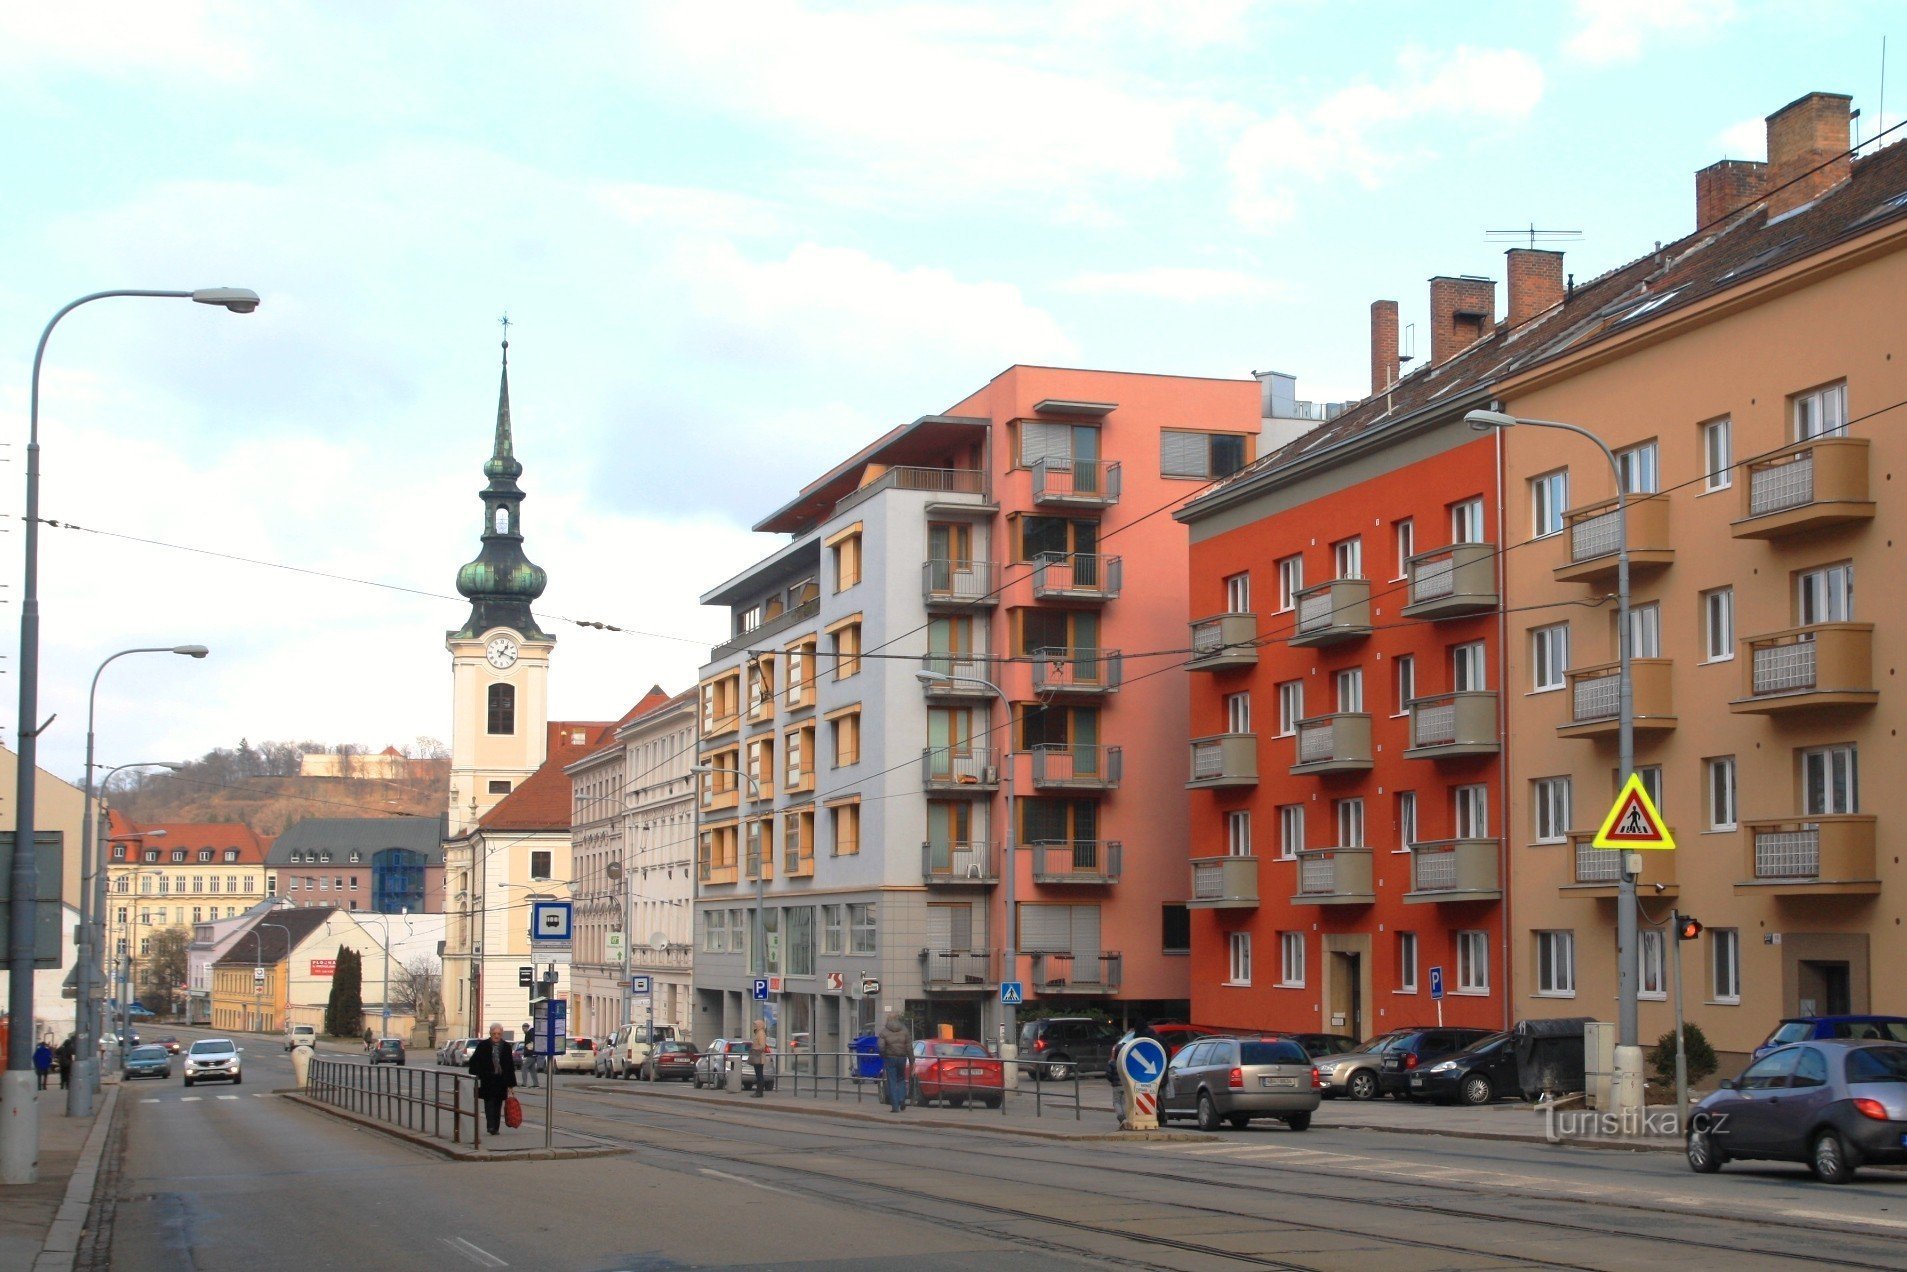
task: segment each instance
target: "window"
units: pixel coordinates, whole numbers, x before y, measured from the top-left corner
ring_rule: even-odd
[[[1665,819],[1668,815],[1664,797],[1663,771],[1660,765],[1637,766],[1636,775],[1658,811]],[[1618,774],[1615,783],[1619,791],[1622,778]]]
[[[489,735],[511,735],[515,733],[515,687],[510,684],[500,683],[489,686],[488,692],[487,731]]]
[[[1478,641],[1453,646],[1451,650],[1452,662],[1452,687],[1456,692],[1479,691],[1487,688],[1486,648],[1484,642]]]
[[[1715,662],[1731,660],[1734,656],[1733,588],[1720,588],[1701,593],[1701,607],[1704,647],[1704,661]]]
[[[1450,505],[1451,539],[1452,544],[1472,544],[1485,542],[1484,504],[1481,497],[1475,497]]]
[[[1415,660],[1413,655],[1398,655],[1393,660],[1393,677],[1395,689],[1396,715],[1402,716],[1408,713],[1411,700],[1416,696],[1415,669]]]
[[[859,762],[861,742],[861,717],[859,708],[855,707],[828,718],[834,767],[839,768],[851,766]],[[964,716],[965,712],[949,712],[940,714]]]
[[[1414,520],[1404,519],[1394,523],[1394,541],[1396,557],[1395,578],[1400,580],[1406,576],[1410,559],[1415,554]]]
[[[1398,851],[1407,852],[1418,840],[1418,795],[1413,791],[1396,793],[1396,816],[1399,839]]]
[[[1251,934],[1247,932],[1231,932],[1228,939],[1230,962],[1227,983],[1233,985],[1249,985],[1251,981]]]
[[[830,653],[834,662],[834,679],[841,680],[857,675],[861,667],[860,656],[862,648],[862,630],[860,621],[849,621],[832,627],[828,633],[830,640]]]
[[[1208,433],[1163,429],[1160,434],[1162,476],[1210,478],[1224,477],[1243,467],[1246,459],[1246,439],[1241,435]]]
[[[535,850],[530,853],[530,878],[537,880],[547,880],[552,878],[552,853],[547,850]]]
[[[1280,984],[1289,987],[1302,987],[1305,983],[1305,951],[1304,934],[1300,932],[1282,932],[1280,937],[1281,971]]]
[[[1289,736],[1295,733],[1299,721],[1304,718],[1303,681],[1288,681],[1277,685],[1279,706],[1278,726],[1279,736]]]
[[[791,792],[813,790],[815,726],[810,724],[788,730],[783,736],[784,766],[784,788]]]
[[[489,779],[487,783],[487,793],[500,795],[507,794],[512,790],[512,783],[507,779]]]
[[[1842,382],[1797,395],[1792,399],[1793,407],[1794,434],[1797,441],[1816,437],[1845,435],[1847,431],[1846,384]]]
[[[1575,993],[1574,966],[1574,932],[1567,930],[1540,930],[1535,932],[1537,971],[1537,995],[1542,996],[1560,996],[1573,997]]]
[[[812,705],[814,700],[814,671],[817,640],[810,638],[790,646],[787,652],[787,667],[785,688],[786,704],[790,709]]]
[[[1302,556],[1292,556],[1277,561],[1278,585],[1278,612],[1290,611],[1295,607],[1297,594],[1304,589]]]
[[[1362,570],[1361,538],[1355,537],[1332,544],[1333,560],[1336,579],[1359,579],[1363,577]]]
[[[1335,801],[1335,815],[1337,827],[1336,847],[1361,847],[1365,845],[1365,804],[1361,797]]]
[[[1293,858],[1305,847],[1304,830],[1304,809],[1302,805],[1283,805],[1278,808],[1280,857],[1287,859]]]
[[[1629,612],[1629,645],[1632,658],[1660,658],[1661,644],[1660,603],[1651,603],[1632,606]]]
[[[1530,479],[1532,518],[1532,537],[1539,538],[1561,532],[1564,525],[1564,513],[1567,507],[1567,470],[1558,470]]]
[[[115,861],[122,861],[126,860],[126,848],[124,844],[114,845],[112,851],[112,859]]]
[[[1479,839],[1488,837],[1488,787],[1483,784],[1456,786],[1452,791],[1454,818],[1454,837],[1460,839]]]
[[[1571,777],[1560,776],[1537,779],[1532,784],[1532,808],[1534,837],[1537,843],[1560,843],[1566,840],[1571,818]]]
[[[1741,996],[1740,952],[1739,930],[1735,929],[1709,929],[1710,949],[1711,987],[1713,999],[1718,1002],[1738,1003]]]
[[[1338,713],[1361,713],[1363,709],[1363,673],[1361,667],[1338,671],[1334,677]]]
[[[1234,734],[1245,734],[1251,731],[1250,695],[1247,691],[1226,695],[1225,699],[1227,726],[1227,731]]]
[[[851,944],[850,949],[851,954],[872,954],[876,952],[877,921],[876,903],[851,903],[847,906],[849,919]]]
[[[1705,470],[1704,487],[1708,492],[1729,488],[1732,484],[1732,453],[1731,422],[1727,417],[1705,423],[1701,427],[1701,439]]]
[[[828,545],[834,573],[834,591],[838,593],[858,585],[862,574],[862,535],[858,529],[831,539]]]
[[[1531,629],[1532,692],[1543,692],[1563,689],[1566,685],[1566,674],[1569,658],[1569,627],[1566,622]]]
[[[1416,932],[1400,931],[1396,935],[1397,975],[1397,993],[1418,993],[1418,938]]]
[[[1659,453],[1656,441],[1651,441],[1616,452],[1615,456],[1623,490],[1626,494],[1651,494],[1659,491]]]
[[[1252,852],[1251,831],[1251,814],[1249,810],[1233,810],[1226,813],[1227,843],[1227,853],[1231,856],[1250,856]]]
[[[860,823],[858,802],[829,807],[832,851],[835,856],[857,855],[859,851],[859,831]]]
[[[1489,992],[1489,960],[1488,933],[1481,931],[1458,931],[1457,936],[1457,983],[1456,992],[1464,994],[1483,994]]]
[[[1226,601],[1226,612],[1236,614],[1251,612],[1250,589],[1250,579],[1249,572],[1228,576],[1224,581]]]
[[[1797,624],[1805,626],[1825,623],[1850,621],[1853,614],[1853,563],[1842,563],[1797,574]]]
[[[703,947],[705,952],[724,953],[728,951],[727,911],[723,910],[709,910],[704,913],[704,936]]]
[[[1851,744],[1802,751],[1803,813],[1810,816],[1823,816],[1858,813],[1859,809],[1857,748]]]
[[[794,976],[815,976],[815,931],[813,906],[789,907],[782,912],[787,952],[785,972]]]
[[[1737,828],[1737,773],[1735,756],[1708,758],[1704,763],[1708,818],[1708,828],[1712,830],[1733,830]]]
[[[1161,948],[1163,953],[1172,954],[1189,953],[1191,948],[1191,927],[1189,906],[1169,903],[1161,906]]]
[[[1638,997],[1650,999],[1662,999],[1666,997],[1665,952],[1665,933],[1660,930],[1644,928],[1640,933],[1638,984]]]
[[[826,955],[840,955],[844,950],[843,906],[836,904],[822,905],[822,953]]]

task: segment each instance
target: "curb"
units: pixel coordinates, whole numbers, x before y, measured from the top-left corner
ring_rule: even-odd
[[[102,1083],[103,1099],[69,1181],[64,1198],[42,1243],[42,1250],[33,1263],[33,1272],[72,1272],[91,1209],[106,1139],[116,1112],[120,1088],[117,1083]]]
[[[447,1144],[434,1138],[389,1125],[312,1099],[295,1091],[276,1092],[289,1102],[436,1153],[449,1160],[466,1163],[495,1163],[517,1161],[562,1160],[626,1155],[627,1150],[605,1145],[526,1149],[495,1152]]]
[[[1323,1129],[1456,1138],[1563,1148],[1582,1148],[1631,1152],[1681,1152],[1680,1142],[1612,1138],[1608,1139],[1592,1138],[1552,1140],[1540,1135],[1521,1135],[1512,1133],[1449,1128],[1395,1126],[1366,1123],[1345,1123],[1314,1121],[1314,1128]]]

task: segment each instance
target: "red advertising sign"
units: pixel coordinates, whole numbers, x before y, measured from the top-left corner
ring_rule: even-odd
[[[327,958],[321,959],[315,958],[310,960],[310,974],[315,977],[330,977],[334,975],[336,962],[335,958]]]

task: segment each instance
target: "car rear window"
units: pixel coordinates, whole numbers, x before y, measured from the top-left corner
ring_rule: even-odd
[[[1907,1024],[1883,1021],[1852,1021],[1834,1023],[1827,1036],[1843,1039],[1868,1040],[1881,1040],[1907,1043]]]
[[[167,1059],[168,1053],[163,1046],[139,1046],[130,1052],[129,1058],[135,1060]]]
[[[1811,1033],[1811,1023],[1804,1020],[1782,1022],[1769,1037],[1764,1045],[1776,1045],[1807,1039]]]
[[[1871,1047],[1849,1051],[1846,1064],[1846,1075],[1848,1083],[1877,1082],[1907,1082],[1907,1047]]]
[[[1310,1057],[1298,1043],[1287,1041],[1261,1042],[1248,1041],[1242,1044],[1241,1061],[1242,1065],[1309,1065]]]
[[[977,1044],[937,1043],[931,1045],[931,1052],[937,1056],[950,1057],[962,1057],[989,1058],[985,1048]]]

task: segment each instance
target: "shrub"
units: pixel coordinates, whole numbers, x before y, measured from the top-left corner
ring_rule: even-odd
[[[1687,1078],[1690,1085],[1694,1086],[1713,1074],[1719,1065],[1717,1055],[1699,1025],[1685,1021],[1683,1028]],[[1649,1054],[1649,1065],[1656,1082],[1665,1087],[1673,1087],[1675,1079],[1675,1033],[1670,1031],[1663,1034]]]

